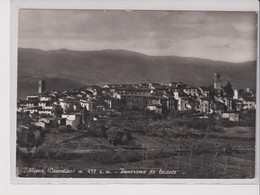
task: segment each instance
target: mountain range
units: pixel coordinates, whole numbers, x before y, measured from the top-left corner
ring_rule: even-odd
[[[87,85],[103,85],[109,83],[149,83],[154,82],[163,83],[180,81],[195,86],[207,86],[213,84],[213,75],[215,71],[221,73],[221,79],[224,86],[229,80],[234,89],[248,88],[256,89],[256,61],[251,61],[240,63],[234,63],[189,57],[167,56],[151,56],[135,52],[124,50],[79,51],[74,51],[65,49],[44,51],[43,50],[27,48],[18,48],[18,98],[23,98],[27,95],[37,93],[37,81],[41,79],[45,80],[47,91],[54,90],[62,90],[80,87]]]

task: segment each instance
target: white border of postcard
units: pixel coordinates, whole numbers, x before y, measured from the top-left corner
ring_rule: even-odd
[[[256,0],[225,0],[227,1],[209,0],[205,1],[201,0],[155,0],[151,1],[145,0],[123,0],[119,1],[115,0],[84,0],[86,1],[72,0],[12,0],[11,5],[11,53],[10,57],[11,67],[11,128],[10,132],[11,136],[11,182],[15,184],[229,184],[259,184],[259,120],[257,120],[256,129],[256,151],[255,174],[255,179],[125,179],[121,178],[117,179],[109,179],[85,178],[81,179],[75,178],[20,178],[16,177],[16,143],[16,122],[17,72],[17,55],[18,33],[18,13],[19,9],[77,9],[100,10],[176,10],[211,11],[251,11],[259,13],[259,2]],[[259,119],[259,76],[257,76],[257,106],[256,119]],[[259,75],[259,44],[258,44],[257,69],[257,75]],[[259,24],[258,26],[258,43],[259,43]],[[258,15],[258,25],[259,23],[259,14]]]

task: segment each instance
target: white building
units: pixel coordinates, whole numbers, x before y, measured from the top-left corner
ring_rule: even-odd
[[[26,99],[27,101],[31,101],[34,100],[32,101],[39,100],[39,97],[35,95],[36,96],[27,96]]]
[[[39,97],[40,101],[51,101],[51,97],[49,96],[41,96]]]
[[[53,110],[44,109],[40,109],[38,112],[40,113],[38,114],[47,115],[54,115],[54,114]]]
[[[187,94],[188,95],[194,96],[198,96],[198,89],[194,87],[188,86],[188,87],[183,89],[183,92]]]
[[[234,121],[238,122],[239,120],[239,114],[237,113],[223,113],[222,116],[222,118],[227,119],[230,121]]]
[[[38,108],[31,107],[33,108],[24,108],[23,110],[24,112],[28,112],[29,110],[30,114],[38,113]]]
[[[239,98],[239,93],[237,89],[235,89],[234,92],[233,100],[234,99],[238,100]]]
[[[254,97],[245,97],[238,99],[241,100],[243,104],[243,109],[246,110],[255,110],[256,108],[256,102]]]
[[[74,113],[72,114],[62,114],[62,118],[66,119],[66,125],[70,125],[73,126],[73,122],[77,120],[80,121],[82,120],[82,114],[80,113]]]

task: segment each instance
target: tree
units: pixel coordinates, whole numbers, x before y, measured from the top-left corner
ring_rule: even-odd
[[[112,128],[108,129],[106,133],[108,141],[113,144],[116,145],[124,144],[128,144],[129,142],[132,138],[131,134],[130,133],[120,129],[117,127],[110,127]]]
[[[73,111],[73,106],[71,105],[64,110],[65,113],[69,113]]]
[[[223,89],[225,93],[225,95],[232,97],[233,97],[234,93],[231,83],[228,81],[228,82],[223,88]]]
[[[57,105],[54,110],[54,114],[57,116],[61,116],[63,114],[63,110],[60,105]]]
[[[111,119],[107,121],[105,125],[105,126],[110,128],[116,126],[117,126],[117,125],[116,121],[115,121]]]
[[[72,128],[76,130],[81,129],[79,128],[83,126],[80,125],[82,125],[81,121],[78,119],[77,119],[73,121],[72,124]]]
[[[66,129],[67,133],[68,131],[72,131],[73,129],[71,125],[66,125]]]

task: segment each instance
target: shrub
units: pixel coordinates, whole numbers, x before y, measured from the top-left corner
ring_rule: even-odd
[[[106,135],[109,142],[115,145],[126,144],[130,143],[129,142],[132,138],[131,134],[130,133],[120,129],[116,127],[111,127],[111,128],[107,130]]]
[[[88,135],[94,137],[105,137],[106,133],[105,135],[105,130],[102,128],[94,128],[96,129],[91,128],[93,129],[88,129],[87,134]]]

